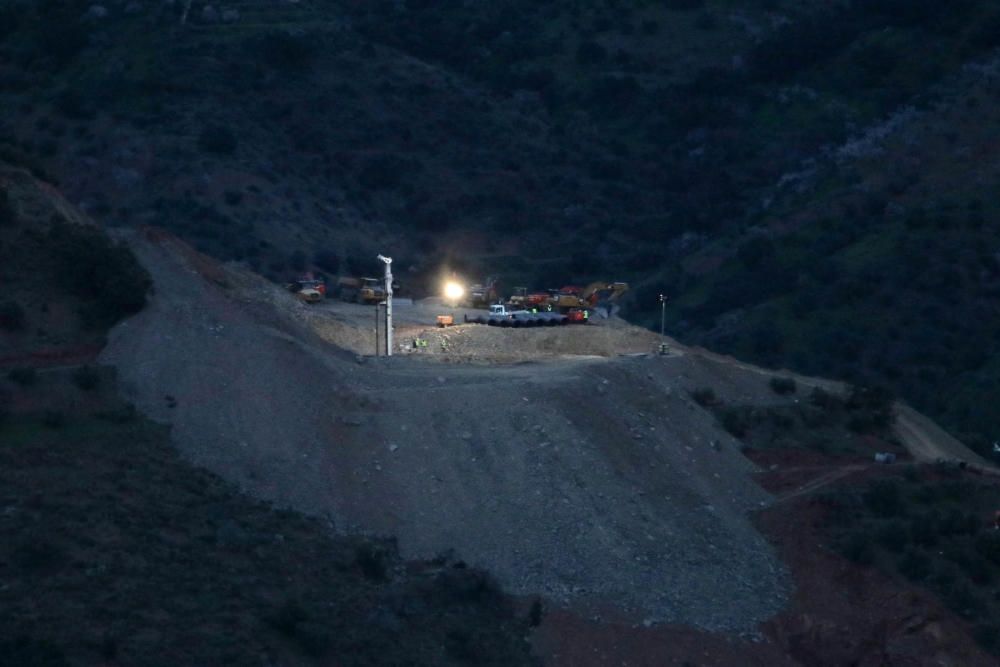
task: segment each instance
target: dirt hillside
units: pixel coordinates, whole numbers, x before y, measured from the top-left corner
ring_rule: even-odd
[[[253,494],[330,519],[339,529],[395,536],[405,557],[429,557],[445,552],[495,573],[507,590],[598,611],[609,604],[641,621],[692,624],[706,629],[749,631],[782,608],[790,591],[785,568],[749,521],[749,511],[770,505],[771,497],[749,478],[755,467],[740,452],[740,446],[690,394],[707,386],[720,401],[762,406],[790,400],[769,388],[770,372],[671,342],[671,355],[641,353],[654,348],[657,337],[615,320],[574,327],[514,331],[471,325],[436,333],[430,326],[435,308],[401,310],[400,332],[459,340],[450,347],[377,359],[329,344],[331,321],[342,340],[369,340],[372,311],[346,304],[309,308],[255,275],[213,263],[171,237],[149,230],[126,237],[156,283],[149,307],[114,330],[101,360],[118,368],[126,395],[154,419],[172,424],[175,441],[190,459],[237,483]],[[903,442],[918,436],[926,450],[927,429],[899,432]]]
[[[707,384],[735,399],[770,393],[760,376],[735,372],[695,356],[550,357],[523,364],[483,366],[398,356],[390,360],[358,357],[325,343],[295,312],[305,310],[275,288],[232,269],[223,274],[176,241],[149,233],[129,239],[157,285],[148,308],[113,331],[101,361],[117,366],[126,395],[154,419],[171,423],[175,440],[187,456],[259,496],[330,518],[338,527],[397,536],[404,556],[431,555],[450,550],[469,563],[489,569],[513,593],[542,594],[557,602],[612,604],[646,620],[684,622],[712,629],[748,630],[781,608],[788,594],[785,572],[768,543],[752,528],[746,512],[767,503],[770,497],[748,478],[753,468],[712,416],[689,398],[688,390]],[[541,335],[571,335],[564,329],[532,331]]]

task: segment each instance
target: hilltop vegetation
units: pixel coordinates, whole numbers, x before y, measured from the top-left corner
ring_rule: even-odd
[[[382,250],[407,259],[400,277],[417,288],[446,265],[470,273],[502,272],[510,283],[548,287],[606,276],[635,284],[629,313],[652,323],[660,291],[673,295],[672,331],[766,363],[863,382],[885,384],[984,448],[1000,427],[986,408],[995,395],[997,322],[993,306],[993,176],[989,135],[998,120],[988,80],[967,64],[988,61],[1000,41],[1000,9],[987,0],[806,2],[783,0],[676,0],[669,2],[341,2],[240,0],[217,6],[196,1],[182,26],[183,3],[94,2],[49,0],[6,4],[0,46],[0,104],[18,111],[0,121],[0,143],[56,180],[93,216],[108,225],[152,223],[169,228],[214,255],[243,261],[276,279],[314,263],[347,271],[371,270],[362,259]],[[909,132],[880,158],[872,152],[897,134],[866,131],[889,118]]]

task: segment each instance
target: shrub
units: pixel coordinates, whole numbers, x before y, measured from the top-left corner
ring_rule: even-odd
[[[134,421],[138,417],[138,412],[133,404],[129,403],[124,406],[117,409],[99,412],[95,416],[100,419],[117,424],[122,424]]]
[[[678,11],[690,11],[704,8],[705,4],[705,0],[665,0],[663,4],[667,9]]]
[[[910,535],[913,542],[921,546],[930,547],[936,545],[938,541],[937,526],[937,519],[935,514],[932,512],[914,518],[910,523]]]
[[[442,593],[450,600],[465,603],[482,603],[496,598],[500,595],[498,585],[488,573],[478,570],[467,569],[464,563],[460,562],[440,574],[437,581]]]
[[[330,640],[326,627],[314,620],[303,605],[298,601],[289,599],[275,612],[266,619],[267,623],[282,635],[296,642],[304,653],[313,657],[320,657],[328,651],[330,644]]]
[[[41,421],[44,426],[54,429],[60,429],[66,426],[68,422],[67,416],[63,412],[54,410],[47,410],[42,414]]]
[[[374,581],[384,581],[387,575],[388,567],[385,550],[377,545],[366,542],[358,546],[355,555],[355,563],[367,579]]]
[[[851,430],[860,433],[865,433],[883,430],[891,426],[895,419],[894,408],[894,398],[890,392],[881,388],[853,386],[846,403],[847,407],[852,413],[847,425]]]
[[[93,366],[81,366],[72,373],[72,382],[80,389],[84,391],[90,391],[95,389],[100,385],[101,377],[98,371]]]
[[[294,271],[301,272],[305,270],[307,265],[307,257],[304,251],[300,249],[290,253],[286,262],[287,266]]]
[[[885,517],[898,516],[903,512],[903,501],[898,484],[890,480],[878,480],[863,494],[863,500],[866,506],[874,513],[879,516]]]
[[[867,565],[872,563],[874,559],[874,551],[869,536],[863,532],[857,532],[850,535],[842,549],[843,555],[850,560],[858,564]]]
[[[693,400],[700,405],[704,407],[709,407],[718,404],[718,399],[713,389],[706,387],[691,391],[690,394]]]
[[[358,173],[358,182],[365,188],[371,190],[393,190],[402,183],[407,167],[406,163],[396,155],[382,154],[369,159]]]
[[[529,627],[538,627],[541,623],[544,610],[542,603],[539,599],[535,599],[532,604],[529,611],[528,618]]]
[[[974,628],[973,635],[975,639],[983,648],[992,653],[996,653],[1000,647],[1000,625],[992,625],[988,623],[981,623]]]
[[[79,311],[85,326],[94,327],[109,326],[126,316],[137,312],[145,305],[147,293],[151,285],[150,277],[127,248],[112,242],[95,229],[60,221],[50,228],[49,244],[56,262],[57,278],[63,289],[85,301]]]
[[[58,569],[65,563],[66,555],[59,546],[43,538],[30,537],[15,547],[12,554],[12,560],[15,566],[26,572],[33,573],[50,573]]]
[[[16,220],[16,213],[7,191],[5,190],[0,190],[0,227],[13,225]]]
[[[919,582],[927,579],[930,575],[932,571],[932,565],[930,559],[920,551],[910,549],[906,551],[896,564],[900,572],[911,581]]]
[[[288,637],[294,637],[298,624],[306,620],[308,616],[305,610],[301,604],[294,600],[288,599],[267,620],[270,625],[280,633]]]
[[[897,553],[902,553],[909,543],[910,537],[909,531],[902,521],[894,520],[887,523],[880,531],[877,538],[880,545],[892,552]]]
[[[26,322],[26,314],[23,308],[15,302],[11,301],[0,302],[0,328],[9,332],[16,332],[24,329]]]
[[[739,439],[745,438],[749,432],[750,428],[750,421],[744,411],[737,408],[724,411],[721,416],[721,423],[725,430],[733,436]]]
[[[607,52],[605,48],[596,42],[592,41],[583,41],[578,47],[576,54],[577,63],[584,65],[592,65],[604,62],[607,58]]]
[[[313,263],[322,270],[335,275],[339,272],[340,259],[337,253],[331,249],[321,249],[315,252],[313,259]]]
[[[794,394],[797,390],[797,384],[794,378],[788,378],[772,377],[769,382],[771,388],[776,394],[783,395]]]
[[[235,135],[228,127],[218,124],[212,124],[205,127],[200,134],[198,138],[198,146],[205,152],[222,155],[231,155],[237,150],[238,141]]]
[[[942,596],[946,603],[953,611],[967,619],[972,618],[983,608],[983,603],[967,584],[960,581],[948,586],[942,586]]]
[[[51,641],[34,639],[24,636],[20,636],[12,640],[0,640],[0,656],[3,656],[4,664],[17,665],[27,667],[67,667],[71,664],[62,649]]]
[[[315,52],[306,35],[291,34],[287,32],[274,32],[264,36],[260,41],[258,51],[263,57],[266,63],[274,67],[288,70],[303,69],[309,66],[313,59]]]
[[[996,566],[1000,566],[1000,531],[993,531],[982,535],[975,541],[975,545],[977,552]]]
[[[33,385],[37,377],[37,373],[35,369],[30,367],[19,367],[11,370],[8,374],[8,378],[13,382],[21,386],[28,386]]]

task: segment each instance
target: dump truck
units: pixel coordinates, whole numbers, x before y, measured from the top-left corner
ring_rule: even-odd
[[[385,299],[386,295],[383,279],[364,277],[359,278],[353,277],[339,277],[337,284],[337,296],[342,300],[350,302],[368,304],[376,304]]]

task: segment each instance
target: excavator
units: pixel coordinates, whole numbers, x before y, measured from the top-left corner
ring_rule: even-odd
[[[577,309],[591,310],[599,313],[604,317],[610,316],[616,308],[616,303],[629,288],[628,284],[623,282],[594,282],[584,288],[570,287],[564,287],[553,297],[550,303],[555,310],[564,313]]]
[[[499,293],[497,287],[497,278],[493,277],[488,277],[480,284],[472,284],[466,291],[464,300],[466,307],[477,308],[487,308],[499,299]]]

